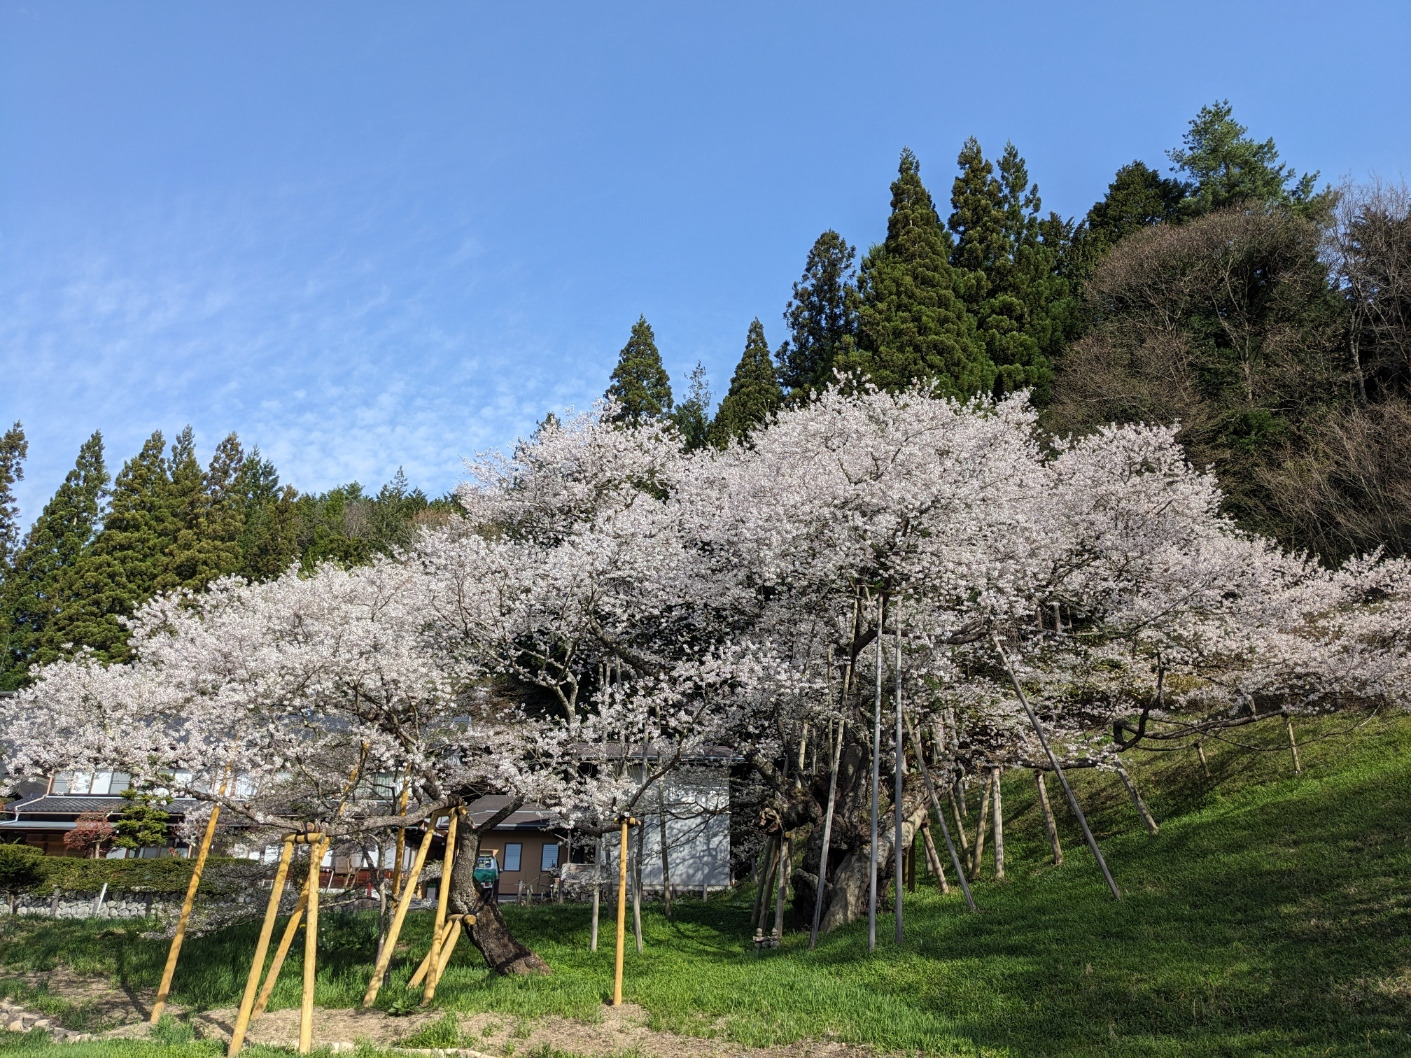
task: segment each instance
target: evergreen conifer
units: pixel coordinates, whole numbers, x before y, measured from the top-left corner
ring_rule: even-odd
[[[678,404],[671,415],[681,437],[684,451],[693,451],[703,447],[709,442],[710,410],[712,398],[705,369],[702,363],[698,361],[690,376],[689,386],[686,399]]]
[[[23,463],[28,451],[27,443],[21,423],[17,421],[0,439],[0,577],[9,568],[20,543],[19,512],[13,489],[15,483],[23,479]]]
[[[710,428],[710,438],[718,447],[724,447],[732,441],[743,440],[753,430],[768,421],[779,410],[783,397],[761,322],[756,318],[749,327],[745,349],[732,377],[729,390],[723,399]]]
[[[991,390],[996,373],[962,300],[959,278],[950,262],[950,240],[937,215],[930,195],[922,183],[916,156],[909,149],[902,152],[897,180],[892,185],[892,208],[885,242],[871,249],[862,264],[859,280],[858,348],[837,358],[838,368],[865,376],[882,389],[902,389],[920,381],[932,381],[940,394],[963,397]]]
[[[1189,125],[1183,147],[1167,151],[1174,170],[1188,175],[1182,211],[1186,217],[1200,216],[1230,206],[1288,210],[1295,215],[1317,220],[1326,216],[1336,202],[1337,192],[1325,187],[1320,193],[1314,190],[1319,172],[1297,174],[1293,167],[1279,162],[1279,153],[1272,138],[1261,143],[1248,138],[1247,127],[1234,120],[1228,99],[1203,107]]]
[[[671,411],[673,403],[669,377],[662,364],[651,327],[642,315],[633,327],[627,343],[621,351],[606,394],[620,406],[615,419],[621,422],[636,423],[665,416]]]
[[[783,314],[792,336],[777,351],[779,381],[792,397],[804,397],[832,383],[835,361],[854,352],[857,331],[857,298],[855,284],[855,250],[835,231],[829,230],[820,235],[809,252],[802,278],[793,285],[793,296]]]
[[[33,524],[5,578],[0,600],[5,616],[4,656],[0,660],[0,689],[13,689],[25,683],[29,665],[58,659],[64,640],[54,624],[75,604],[78,587],[69,577],[98,529],[108,477],[105,466],[101,433],[95,432],[81,447],[75,465]]]

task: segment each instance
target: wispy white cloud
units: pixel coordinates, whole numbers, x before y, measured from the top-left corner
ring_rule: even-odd
[[[606,373],[600,352],[576,358],[549,347],[553,327],[532,325],[536,310],[514,291],[512,259],[491,260],[484,237],[469,228],[447,232],[416,227],[365,199],[358,210],[321,208],[317,187],[263,201],[192,202],[87,226],[69,218],[43,218],[0,245],[0,297],[9,308],[0,321],[0,418],[24,420],[32,454],[20,494],[25,516],[32,519],[67,470],[84,436],[101,427],[113,471],[158,427],[169,434],[190,422],[205,453],[231,429],[272,457],[286,481],[313,491],[354,479],[375,487],[402,466],[411,480],[436,493],[458,480],[463,455],[512,442],[549,409],[584,400]]]

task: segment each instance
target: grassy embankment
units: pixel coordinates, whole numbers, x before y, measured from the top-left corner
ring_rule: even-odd
[[[1231,736],[1244,746],[1207,742],[1212,778],[1207,781],[1193,752],[1128,754],[1129,767],[1163,828],[1154,838],[1143,831],[1115,776],[1084,774],[1076,782],[1125,897],[1119,904],[1108,896],[1071,819],[1058,803],[1067,862],[1051,867],[1028,776],[1016,773],[1005,782],[1008,879],[996,884],[988,865],[975,890],[982,913],[967,915],[958,895],[942,898],[926,884],[907,898],[907,941],[899,951],[886,938],[870,959],[859,927],[829,936],[810,954],[804,936],[792,935],[778,952],[755,953],[747,938],[748,901],[678,901],[674,922],[648,909],[646,954],[628,953],[625,995],[648,1011],[655,1027],[696,1034],[721,1033],[746,1045],[828,1037],[889,1050],[940,1054],[1166,1056],[1411,1054],[1411,721],[1372,719],[1352,735],[1347,720],[1302,725],[1304,776],[1294,779],[1281,728],[1272,723]],[[491,979],[468,950],[460,953],[438,990],[437,1005],[450,1010],[597,1017],[611,985],[611,947],[587,953],[587,910],[573,905],[507,910],[515,931],[553,964],[553,975],[540,979]],[[0,929],[0,988],[18,997],[27,991],[15,974],[63,965],[138,989],[155,987],[166,946],[139,938],[139,928],[5,920]],[[231,1007],[238,1000],[256,927],[245,925],[187,943],[172,1000],[189,1008]],[[328,1007],[356,1005],[366,984],[374,937],[371,917],[331,916],[323,922],[317,1002]],[[57,1049],[12,1036],[0,1040],[3,1053],[98,1058],[220,1051],[212,1042],[184,1046],[81,1044]],[[274,994],[272,1009],[298,1004],[297,951]],[[407,937],[416,956],[426,944],[429,914],[413,916]],[[380,1003],[396,1003],[415,958],[399,965]],[[52,1003],[73,1024],[85,1012]]]

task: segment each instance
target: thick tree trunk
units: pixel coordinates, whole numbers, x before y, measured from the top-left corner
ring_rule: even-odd
[[[543,960],[514,937],[493,900],[485,900],[473,882],[473,869],[479,845],[479,836],[469,825],[458,829],[455,856],[451,879],[441,882],[449,885],[449,903],[454,914],[474,914],[476,921],[469,931],[470,940],[481,953],[492,970],[500,974],[541,974],[549,972],[549,967]]]
[[[635,945],[639,955],[644,949],[641,920],[642,858],[644,839],[644,827],[639,825],[636,829],[638,838],[634,843],[629,841],[629,847],[635,845],[631,875],[632,902]]]
[[[827,884],[826,905],[819,931],[825,933],[867,916],[869,880],[869,848],[865,841],[861,845],[852,849],[840,860],[837,870]],[[879,879],[888,877],[891,862],[893,835],[890,827],[879,833]],[[926,805],[921,804],[904,818],[902,831],[903,847],[910,842],[927,813]]]

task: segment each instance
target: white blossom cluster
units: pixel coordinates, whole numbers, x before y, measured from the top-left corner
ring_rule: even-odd
[[[998,656],[1000,643],[1067,758],[1099,760],[1113,749],[1108,729],[1135,716],[1170,725],[1257,708],[1300,711],[1405,700],[1411,567],[1373,555],[1332,571],[1239,530],[1221,514],[1214,480],[1187,464],[1169,428],[1111,427],[1081,439],[1046,441],[1024,396],[961,404],[924,392],[830,391],[728,449],[684,453],[669,425],[615,426],[608,407],[546,426],[512,453],[476,460],[459,495],[465,514],[449,526],[425,532],[407,553],[348,571],[330,566],[261,584],[222,580],[204,592],[155,598],[131,622],[134,662],[108,668],[85,656],[42,668],[30,688],[4,707],[12,773],[119,766],[156,785],[193,775],[177,792],[230,805],[253,824],[368,833],[405,823],[393,802],[406,783],[412,820],[490,792],[544,805],[590,833],[606,828],[678,762],[709,753],[766,762],[793,759],[835,721],[870,716],[880,606],[889,692],[898,641],[907,709],[942,745],[1001,766],[1039,758]]]

